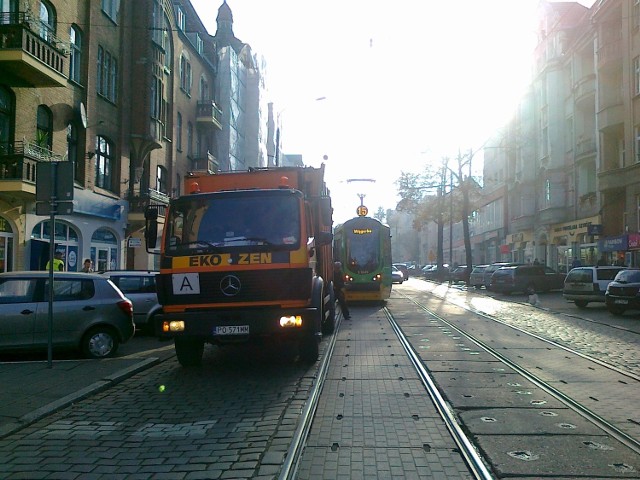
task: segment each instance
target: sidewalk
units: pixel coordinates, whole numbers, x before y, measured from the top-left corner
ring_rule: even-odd
[[[159,363],[161,359],[157,357],[139,358],[118,358],[99,360],[54,360],[51,365],[46,361],[21,362],[0,364],[0,438],[5,436],[75,402],[94,394]]]

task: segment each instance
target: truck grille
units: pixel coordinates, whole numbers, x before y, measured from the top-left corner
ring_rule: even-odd
[[[162,274],[158,276],[158,294],[160,303],[164,305],[194,305],[206,303],[237,303],[307,299],[311,297],[312,269],[278,269],[274,270],[244,271],[199,272],[200,293],[188,295],[174,295],[172,289],[172,279],[171,274]],[[239,283],[238,293],[226,291],[226,296],[223,292],[229,276],[236,277],[232,280]]]

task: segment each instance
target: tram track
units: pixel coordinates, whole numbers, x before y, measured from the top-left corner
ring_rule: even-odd
[[[465,341],[472,346],[466,350],[481,350],[504,365],[504,370],[513,372],[534,387],[557,401],[565,408],[578,415],[602,432],[597,441],[584,438],[582,445],[587,447],[615,441],[617,450],[627,449],[630,453],[629,460],[635,457],[636,463],[621,461],[609,465],[615,472],[613,478],[625,478],[625,474],[633,472],[637,475],[637,456],[640,452],[640,444],[636,420],[631,410],[627,411],[628,415],[618,415],[625,421],[621,427],[620,418],[612,421],[608,418],[611,413],[611,405],[601,411],[594,411],[593,405],[600,409],[608,395],[607,389],[612,385],[624,386],[627,391],[640,389],[640,379],[638,375],[602,361],[548,339],[469,308],[463,305],[455,304],[458,309],[462,309],[467,312],[452,320],[437,310],[441,305],[432,308],[424,301],[416,299],[404,293],[397,294],[415,308],[423,311],[426,317],[436,324],[441,331],[447,330],[447,335],[454,335],[461,342]],[[460,401],[457,397],[458,389],[448,390],[449,385],[437,385],[438,389],[463,425],[464,431],[474,439],[478,447],[499,477],[503,474],[510,476],[519,472],[517,467],[510,471],[499,459],[504,453],[492,449],[490,437],[505,439],[494,432],[487,434],[488,429],[471,424],[465,424],[465,419],[473,418],[473,411],[498,412],[502,415],[512,415],[518,412],[509,403],[494,402],[488,394],[475,402]],[[561,376],[571,373],[571,368],[566,366],[564,372],[556,379],[549,381],[551,374],[546,364],[544,368],[538,367],[533,359],[542,352],[549,356],[551,351],[561,351],[566,363],[576,362],[576,372],[585,365],[577,365],[578,359],[595,373],[596,367],[588,367],[587,362],[596,365],[599,370],[593,380],[593,393],[582,398],[575,393],[583,393],[580,388],[575,388],[576,382],[566,382]],[[497,328],[503,329],[502,335],[518,336],[518,348],[502,345],[498,347],[491,346],[487,340]],[[442,355],[426,354],[420,352],[418,356],[421,362],[427,364],[436,359],[449,361],[447,356],[456,357],[449,352]],[[554,436],[561,438],[562,434],[551,431],[544,432],[537,440]],[[494,323],[496,327],[488,325],[477,326],[480,319]],[[439,379],[446,383],[448,374],[439,372]],[[412,339],[411,333],[407,342],[413,343],[414,351],[416,339]],[[482,391],[482,386],[476,386],[468,390]],[[495,396],[504,395],[505,391],[496,390]],[[540,373],[533,373],[538,368],[546,378],[542,378]],[[399,324],[399,330],[404,331],[407,327]],[[504,333],[506,327],[512,334]],[[585,405],[585,397],[591,406]],[[616,396],[615,388],[610,395]],[[567,436],[567,440],[576,438],[573,431],[574,438]],[[466,315],[465,321],[458,320]],[[467,393],[468,398],[475,396]],[[529,435],[534,435],[533,428]],[[568,383],[572,388],[566,389]],[[513,381],[510,385],[518,384]],[[508,432],[509,436],[515,432]],[[505,405],[510,405],[506,410]]]

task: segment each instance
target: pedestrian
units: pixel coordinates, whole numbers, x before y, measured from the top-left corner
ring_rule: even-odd
[[[88,259],[85,259],[83,263],[83,267],[81,270],[82,272],[89,273],[94,272],[94,270],[92,267],[92,263],[91,259],[87,258]]]
[[[350,319],[350,314],[348,306],[346,302],[344,291],[345,285],[341,262],[337,261],[334,264],[334,278],[333,282],[334,286],[334,293],[339,305],[342,312],[343,316],[346,320]]]
[[[53,270],[56,271],[65,271],[65,266],[63,258],[62,260],[63,255],[62,251],[56,251],[54,255],[53,264]],[[51,261],[47,261],[46,268],[47,272],[49,270],[51,265]]]
[[[536,258],[535,257],[533,264],[536,265],[540,265],[540,263],[538,259]]]

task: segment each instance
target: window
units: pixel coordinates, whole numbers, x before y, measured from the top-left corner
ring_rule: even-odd
[[[640,163],[640,126],[636,126],[635,129],[635,159],[636,163]]]
[[[190,158],[191,157],[193,156],[193,127],[191,122],[188,122],[187,131],[187,154]]]
[[[117,22],[117,18],[119,10],[120,0],[102,0],[101,5],[102,10],[104,14],[108,16],[112,21]]]
[[[112,179],[113,171],[112,173],[113,161],[113,148],[111,143],[105,138],[101,136],[98,136],[96,142],[96,149],[95,153],[96,163],[96,178],[95,182],[96,186],[108,190],[112,190]]]
[[[204,42],[198,32],[197,31],[195,35],[196,41],[196,49],[199,54],[202,55],[204,51]]]
[[[182,151],[182,117],[181,113],[177,113],[176,130],[176,148],[178,151]]]
[[[77,83],[80,83],[82,43],[82,34],[80,30],[77,26],[71,26],[69,34],[70,36],[70,45],[69,68],[69,79]]]
[[[14,99],[11,91],[0,85],[0,156],[4,153],[9,153],[11,141],[13,137],[13,131],[15,116],[15,112]]]
[[[181,6],[177,6],[177,25],[180,30],[184,32],[186,31],[186,16],[184,11]]]
[[[202,102],[203,101],[209,100],[209,88],[208,83],[206,77],[202,76],[200,79],[200,85],[199,98]]]
[[[117,59],[113,56],[101,46],[98,47],[97,62],[97,88],[98,94],[113,102],[117,101],[117,90],[118,68]]]
[[[37,111],[37,119],[36,142],[39,147],[49,150],[51,150],[52,146],[53,123],[51,110],[46,105],[39,105]]]
[[[186,56],[182,55],[180,59],[180,88],[184,91],[189,95],[191,94],[192,78],[192,72],[190,63]]]
[[[162,193],[167,194],[167,182],[168,176],[166,168],[162,166],[157,166],[157,177],[156,190]]]
[[[639,28],[640,26],[640,0],[634,0],[633,5],[633,10],[632,14],[633,16],[633,27],[635,28]]]
[[[41,0],[40,5],[40,37],[46,41],[52,43],[55,39],[55,32],[56,24],[55,11],[53,7],[49,2],[45,0]]]

